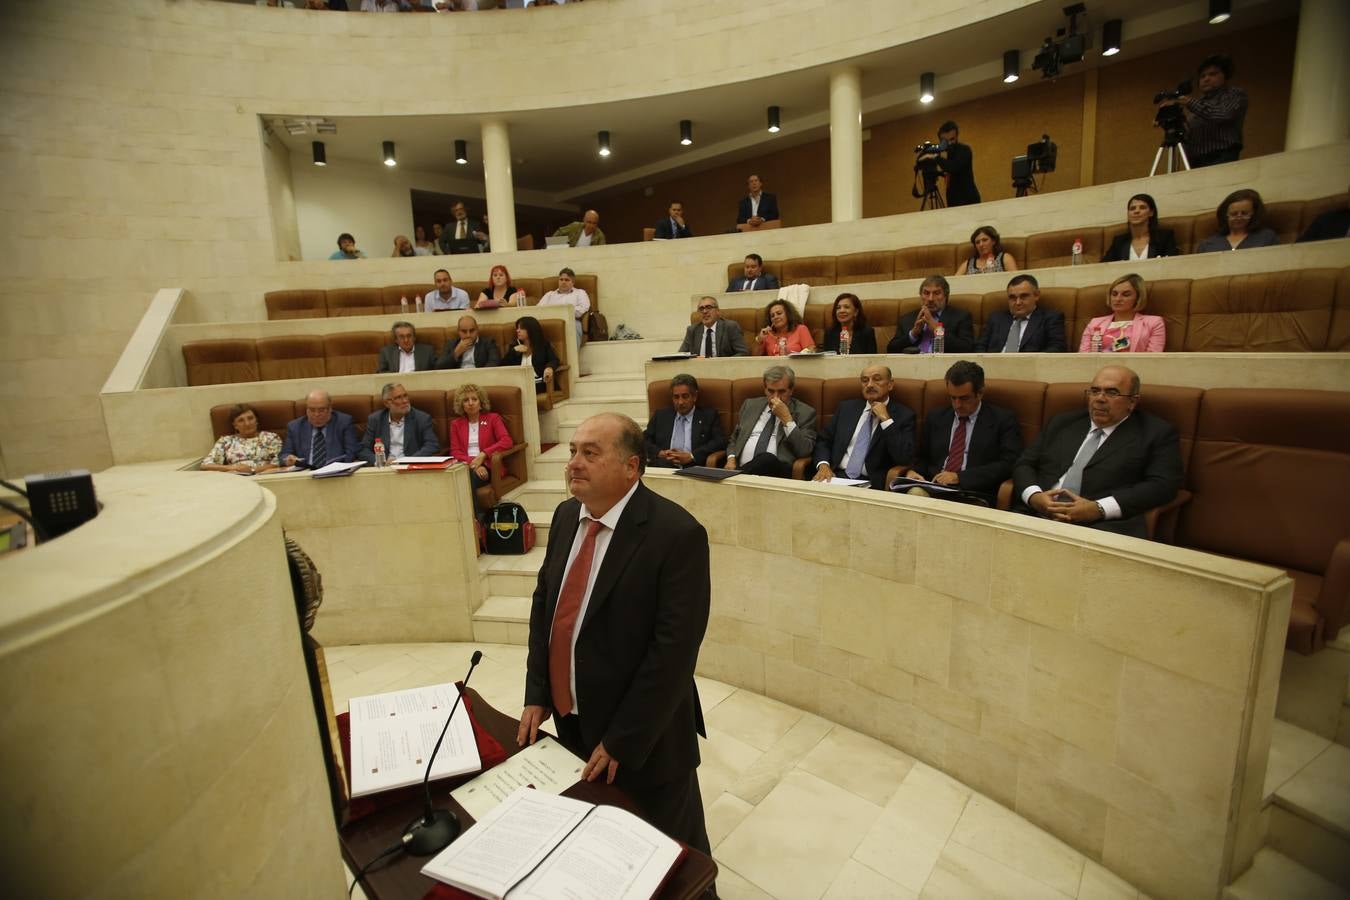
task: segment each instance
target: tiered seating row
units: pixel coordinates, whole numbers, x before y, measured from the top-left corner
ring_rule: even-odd
[[[395,314],[404,312],[400,300],[406,297],[410,307],[406,312],[413,312],[414,298],[435,291],[434,283],[405,283],[379,287],[283,290],[268,292],[264,295],[268,320],[303,318]],[[559,279],[553,276],[545,278],[515,278],[513,286],[526,293],[528,305],[536,305],[545,294],[557,288]],[[586,290],[594,311],[598,311],[598,277],[593,274],[577,274],[574,286]],[[466,291],[472,304],[489,284],[485,281],[455,281],[453,285]],[[435,263],[435,257],[424,257],[435,268],[449,268]]]
[[[972,253],[969,241],[886,250],[867,251],[834,256],[823,255],[764,261],[764,268],[783,284],[805,284],[814,286],[895,280],[939,274],[951,275]],[[1077,238],[1083,242],[1083,255],[1086,262],[1097,262],[1116,236],[1127,230],[1124,224],[1063,229],[1024,237],[1002,237],[1003,250],[1013,255],[1022,270],[1072,264],[1072,245]],[[1266,225],[1277,233],[1281,243],[1292,243],[1319,214],[1348,205],[1350,194],[1342,194],[1311,200],[1266,204]],[[1215,212],[1159,219],[1159,226],[1174,230],[1179,250],[1189,254],[1195,245],[1218,230]],[[743,261],[728,263],[728,281],[742,274]]]
[[[500,415],[512,439],[513,447],[493,456],[492,487],[497,498],[501,497],[528,481],[523,411],[521,392],[513,387],[480,385],[488,397],[492,411]],[[449,447],[449,422],[454,418],[453,409],[454,391],[408,391],[412,407],[431,416],[439,445],[447,454]],[[306,400],[302,398],[294,401],[274,400],[246,401],[257,413],[260,430],[272,431],[284,440],[288,422],[306,414]],[[384,407],[379,395],[353,394],[332,396],[333,409],[352,416],[359,440],[364,436],[366,422],[370,414]],[[217,438],[234,432],[229,413],[234,403],[212,406],[210,413],[213,436]]]
[[[1257,352],[1350,351],[1350,267],[1340,269],[1324,268],[1193,279],[1172,279],[1149,282],[1146,313],[1163,317],[1166,323],[1166,352]],[[1069,350],[1077,350],[1080,335],[1091,319],[1106,312],[1107,284],[1083,287],[1042,287],[1040,306],[1064,313]],[[895,335],[899,318],[920,305],[917,297],[902,299],[868,299],[863,302],[868,323],[876,330],[879,350]],[[991,276],[990,285],[998,289],[982,294],[953,294],[948,302],[972,315],[977,335],[991,312],[1007,309],[1006,282],[1011,276]],[[721,315],[739,322],[754,355],[762,352],[752,337],[767,324],[763,308],[724,308]],[[805,322],[821,346],[833,304],[812,303],[806,306]],[[698,322],[698,313],[691,313],[690,322]]]
[[[392,342],[389,333],[380,331],[360,331],[323,335],[291,335],[262,338],[223,339],[187,342],[182,348],[189,386],[288,379],[318,378],[376,373],[379,350]],[[569,324],[559,319],[540,319],[541,327],[562,363],[555,372],[553,400],[566,399],[570,394],[568,352],[565,329]],[[479,323],[481,338],[495,341],[503,356],[516,341],[513,323]],[[417,342],[431,345],[438,357],[447,343],[457,340],[457,328],[432,326],[417,329]]]
[[[1304,653],[1313,652],[1350,620],[1350,522],[1344,511],[1350,508],[1350,392],[1180,387],[1144,384],[1140,406],[1177,427],[1186,474],[1180,511],[1160,518],[1156,537],[1188,548],[1245,559],[1287,570],[1296,585],[1286,646]],[[1025,446],[1034,439],[1045,422],[1059,413],[1084,408],[1083,384],[990,379],[983,399],[1015,411]],[[699,405],[716,409],[725,433],[730,435],[742,402],[763,394],[762,378],[700,379]],[[819,379],[798,376],[794,395],[818,410],[819,428],[829,423],[840,401],[858,396],[857,378]],[[916,412],[920,429],[925,415],[950,403],[943,380],[896,379],[891,395]],[[648,404],[652,411],[669,405],[669,383],[659,381],[648,384]],[[799,478],[809,467],[799,461]]]

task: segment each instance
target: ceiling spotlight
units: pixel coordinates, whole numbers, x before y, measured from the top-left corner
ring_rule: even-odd
[[[1122,41],[1122,21],[1118,19],[1113,19],[1106,22],[1103,27],[1102,56],[1113,56],[1120,52]]]
[[[780,108],[776,105],[767,107],[767,130],[771,133],[779,133],[781,129],[780,122]]]
[[[692,124],[691,120],[680,120],[680,145],[687,146],[693,144],[692,133]]]
[[[467,141],[460,139],[454,140],[454,156],[456,164],[464,165],[468,163],[467,152]]]
[[[395,145],[393,141],[383,141],[383,160],[385,165],[389,167],[393,167],[397,165],[395,154]]]
[[[316,166],[326,166],[326,150],[324,142],[316,140],[312,142],[312,148],[313,164]]]
[[[921,103],[927,104],[932,102],[934,98],[935,75],[931,72],[926,72],[921,74],[920,83],[920,92],[919,99]]]
[[[1020,51],[1015,49],[1006,51],[1003,56],[1003,83],[1014,83],[1019,79],[1020,61]]]
[[[606,130],[598,131],[598,154],[602,157],[607,157],[611,155],[610,140],[610,132]]]
[[[1210,0],[1209,7],[1209,23],[1215,25],[1220,24],[1230,19],[1231,15],[1231,0]]]

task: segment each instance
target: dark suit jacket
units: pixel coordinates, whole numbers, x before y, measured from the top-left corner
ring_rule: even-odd
[[[495,340],[485,337],[480,334],[479,339],[475,343],[472,351],[476,369],[502,365],[500,351]],[[458,342],[457,334],[453,334],[448,337],[442,354],[436,362],[435,367],[439,369],[462,369],[462,358],[458,359],[454,357],[453,351]]]
[[[442,255],[451,253],[451,244],[455,240],[454,236],[459,223],[452,218],[450,222],[444,225],[439,243]],[[473,231],[481,231],[487,235],[487,229],[483,227],[481,221],[468,218],[466,222],[467,240],[476,241],[478,248],[478,252],[487,252],[489,245],[488,241],[477,241]]]
[[[850,348],[850,355],[865,354],[874,354],[878,352],[875,331],[870,325],[851,329]],[[830,325],[825,332],[822,350],[838,352],[839,348],[840,329],[835,325]]]
[[[761,192],[758,210],[758,216],[767,221],[778,220],[780,216],[775,195],[768,192]],[[744,224],[753,216],[751,199],[748,195],[740,199],[736,224]]]
[[[1000,486],[1010,476],[1022,450],[1022,441],[1015,414],[1010,410],[982,402],[970,439],[965,469],[959,473],[958,488],[984,495],[991,505],[995,505]],[[925,418],[915,468],[925,477],[931,479],[944,469],[950,446],[950,437],[955,414],[949,405],[931,413]]]
[[[780,286],[778,279],[774,276],[766,272],[762,272],[755,280],[754,290],[778,290]],[[727,292],[739,292],[745,290],[745,285],[749,280],[742,275],[735,278],[728,285]]]
[[[399,348],[394,344],[389,344],[380,349],[377,368],[377,373],[397,373],[399,369]],[[416,343],[413,350],[414,355],[415,371],[424,371],[436,368],[436,361],[433,347],[427,344]]]
[[[1062,312],[1038,307],[1030,315],[1022,333],[1019,352],[1067,352],[1066,342],[1064,316]],[[989,315],[975,349],[979,352],[1003,352],[1013,320],[1011,313],[1006,310],[999,310]]]
[[[722,430],[717,412],[713,409],[696,406],[693,412],[690,451],[693,457],[692,465],[703,466],[709,454],[727,448],[727,439]],[[658,451],[670,449],[676,415],[672,406],[656,410],[652,415],[644,433],[648,461],[656,459]]]
[[[544,346],[540,349],[536,349],[532,354],[531,360],[536,379],[542,379],[545,368],[554,368],[556,380],[556,370],[561,364],[560,360],[549,342],[545,341]],[[524,357],[513,346],[502,361],[503,366],[521,365]]]
[[[974,349],[975,342],[972,317],[969,313],[947,304],[939,316],[945,330],[945,353],[967,353]],[[896,333],[887,346],[887,353],[899,353],[912,346],[917,347],[918,343],[911,340],[910,333],[918,317],[917,308],[901,317]]]
[[[349,415],[334,409],[327,425],[323,429],[327,459],[325,464],[338,461],[351,462],[357,459],[358,444],[353,419]],[[279,457],[283,464],[286,456],[293,454],[299,458],[297,465],[308,466],[311,449],[313,430],[305,414],[287,424],[287,431]]]
[[[705,733],[693,672],[709,616],[710,598],[709,544],[705,529],[685,510],[639,484],[619,520],[595,580],[584,618],[577,624],[574,669],[582,741],[591,750],[601,742],[619,763],[615,784],[637,786],[661,785],[697,767],[700,759],[696,735]],[[532,601],[524,703],[552,708],[547,645],[571,546],[579,526],[580,503],[574,497],[559,504],[552,518],[546,553]]]
[[[676,227],[671,218],[665,217],[658,221],[655,227],[655,238],[662,239],[688,238],[693,236],[692,232],[687,225]]]
[[[879,429],[868,449],[865,465],[868,478],[873,489],[884,490],[887,472],[892,466],[908,464],[913,457],[915,438],[915,413],[891,396],[886,405],[893,421],[887,428]],[[829,424],[822,429],[815,443],[813,461],[815,465],[825,461],[836,472],[841,470],[844,455],[858,423],[866,408],[866,401],[860,397],[842,401]]]
[[[961,142],[950,146],[946,153],[945,159],[939,155],[937,161],[939,170],[949,175],[946,202],[949,207],[981,203],[981,198],[973,176],[973,154],[970,148]]]
[[[797,426],[785,439],[779,441],[775,452],[779,460],[791,466],[798,457],[811,457],[815,445],[817,412],[814,408],[792,396],[788,402],[790,416]],[[740,464],[748,461],[743,452],[753,430],[768,404],[767,397],[751,397],[744,402],[739,412],[737,424],[728,442],[728,454],[736,457]]]
[[[1085,468],[1081,496],[1093,500],[1112,496],[1121,507],[1122,519],[1097,523],[1094,527],[1141,537],[1146,536],[1142,513],[1173,499],[1182,484],[1183,473],[1178,434],[1173,426],[1160,418],[1136,410],[1103,442]],[[1084,410],[1059,414],[1050,420],[1014,465],[1015,508],[1028,509],[1021,502],[1021,493],[1034,484],[1047,491],[1066,473],[1091,426],[1088,411]]]
[[[1296,242],[1304,242],[1344,238],[1350,230],[1350,208],[1325,212],[1315,218],[1306,231],[1298,237]]]
[[[717,357],[736,356],[749,356],[750,352],[744,340],[742,329],[738,323],[733,320],[723,318],[718,320],[714,334],[714,348]],[[699,355],[703,353],[704,325],[700,322],[688,326],[679,351]]]
[[[427,456],[440,455],[439,441],[435,433],[431,416],[412,407],[405,419],[403,456]],[[383,443],[387,455],[391,450],[389,416],[389,409],[382,409],[371,414],[368,419],[357,458],[365,460],[369,465],[375,465],[374,442],[378,437]]]
[[[1147,258],[1167,257],[1180,255],[1173,229],[1159,228],[1151,234],[1148,249]],[[1131,236],[1128,230],[1115,237],[1101,260],[1102,262],[1119,261],[1126,261],[1130,260]]]

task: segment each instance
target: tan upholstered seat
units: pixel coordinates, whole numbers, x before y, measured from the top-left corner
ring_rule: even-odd
[[[835,257],[822,255],[796,258],[783,260],[779,280],[781,285],[796,284],[805,284],[813,286],[835,284]]]
[[[387,332],[362,331],[327,335],[324,339],[326,375],[331,376],[358,374],[372,374],[377,371],[379,349],[390,341]]]
[[[843,285],[852,283],[886,281],[892,280],[894,276],[895,253],[891,251],[867,251],[842,255],[836,258],[835,283]]]
[[[327,291],[327,307],[330,316],[346,316],[379,315],[385,312],[381,288],[340,288]]]
[[[182,346],[188,386],[255,381],[260,381],[256,345],[254,339],[223,339],[190,342]]]
[[[323,337],[315,335],[295,335],[256,339],[260,380],[320,378],[326,374],[324,341]]]
[[[1241,350],[1264,352],[1320,351],[1326,348],[1336,284],[1342,272],[1332,269],[1305,270],[1201,279],[1192,282],[1184,351],[1207,352]]]
[[[381,302],[384,313],[393,314],[399,314],[403,312],[402,299],[407,298],[407,313],[416,313],[416,297],[424,297],[435,290],[435,283],[406,283],[387,286],[380,289]]]
[[[894,252],[893,264],[894,278],[899,279],[919,277],[926,277],[933,274],[949,275],[956,268],[958,246],[962,247],[967,246],[945,243],[899,249]]]
[[[1041,233],[1027,237],[1025,256],[1014,254],[1021,268],[1026,269],[1068,265],[1072,264],[1072,248],[1075,240],[1082,240],[1082,257],[1085,264],[1099,261],[1103,253],[1103,231],[1099,226]],[[1009,249],[1010,240],[1005,242],[1005,250]]]
[[[267,292],[264,297],[268,320],[300,318],[323,317],[327,316],[326,291],[319,289],[304,289],[302,290],[286,290]]]

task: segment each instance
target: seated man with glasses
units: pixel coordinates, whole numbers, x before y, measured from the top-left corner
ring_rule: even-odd
[[[749,349],[745,343],[740,325],[735,321],[721,318],[717,300],[710,296],[703,296],[696,307],[700,317],[700,322],[688,326],[678,352],[689,353],[698,358],[708,358],[732,356],[749,356]]]
[[[1183,474],[1178,433],[1170,423],[1137,409],[1140,395],[1140,379],[1134,371],[1122,366],[1107,366],[1099,371],[1085,392],[1086,410],[1059,414],[1049,421],[1013,467],[1014,494],[1021,502],[1014,508],[1063,522],[1086,525],[1135,537],[1147,537],[1143,513],[1172,500],[1182,484]]]

